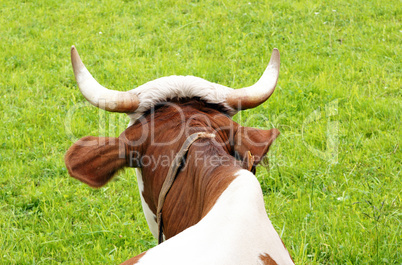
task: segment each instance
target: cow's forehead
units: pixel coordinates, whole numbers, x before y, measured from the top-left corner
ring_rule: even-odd
[[[187,99],[197,98],[207,103],[220,105],[223,111],[232,117],[237,111],[228,105],[225,100],[228,94],[232,89],[222,85],[214,83],[198,77],[190,76],[167,76],[169,77],[164,77],[148,82],[128,92],[138,95],[140,104],[135,113],[127,114],[130,118],[130,126],[144,113],[159,104],[165,102],[169,102],[169,100],[174,98],[178,99],[189,98]]]

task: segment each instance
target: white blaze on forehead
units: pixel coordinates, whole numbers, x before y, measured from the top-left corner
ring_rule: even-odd
[[[231,88],[211,82],[201,78],[192,76],[167,76],[169,77],[164,77],[148,82],[128,92],[138,95],[140,104],[135,114],[129,114],[130,119],[131,117],[130,126],[139,117],[138,113],[142,113],[150,109],[159,103],[164,102],[168,102],[168,99],[177,98],[199,98],[208,103],[215,104],[220,104],[227,111],[229,115],[233,115],[238,112],[231,107],[226,102],[227,95],[233,91]]]
[[[142,173],[141,169],[136,168],[135,171],[136,171],[137,181],[140,193],[141,202],[145,217],[151,232],[156,239],[158,236],[158,228],[156,220],[156,215],[153,213],[143,197],[144,185],[142,177]]]
[[[230,265],[261,264],[260,256],[267,253],[279,265],[289,265],[294,264],[277,233],[269,220],[265,210],[263,196],[260,185],[253,174],[245,170],[239,170],[236,178],[221,195],[212,209],[200,222],[148,251],[140,260],[139,264],[143,265],[148,264],[184,265],[191,264],[195,265],[208,264],[226,264]]]

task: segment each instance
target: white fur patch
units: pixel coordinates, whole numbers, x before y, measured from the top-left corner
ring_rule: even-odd
[[[140,104],[135,114],[128,114],[131,120],[130,125],[134,123],[142,113],[150,109],[160,102],[168,102],[168,99],[177,98],[192,98],[197,97],[209,103],[215,104],[219,104],[224,107],[228,114],[232,116],[238,112],[228,105],[225,101],[229,93],[233,91],[233,89],[219,84],[213,83],[201,78],[192,76],[167,76],[169,77],[164,77],[148,82],[128,92],[138,95]]]

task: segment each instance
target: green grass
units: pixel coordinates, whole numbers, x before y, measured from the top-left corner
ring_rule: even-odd
[[[244,125],[265,128],[277,127],[282,133],[269,153],[270,165],[259,169],[257,176],[262,185],[269,216],[297,264],[402,264],[401,236],[402,98],[402,33],[400,1],[333,1],[329,4],[312,1],[90,1],[80,3],[75,1],[0,1],[0,109],[2,125],[0,129],[0,264],[116,264],[155,245],[142,213],[134,171],[129,168],[105,187],[95,190],[69,177],[63,161],[64,153],[76,138],[88,135],[119,135],[129,120],[123,115],[105,113],[85,104],[75,83],[69,59],[70,45],[76,45],[85,63],[101,84],[117,90],[127,90],[158,77],[175,74],[197,76],[232,87],[248,86],[257,80],[266,66],[273,48],[278,47],[281,53],[281,71],[277,90],[268,102],[257,108],[237,115],[234,119]]]

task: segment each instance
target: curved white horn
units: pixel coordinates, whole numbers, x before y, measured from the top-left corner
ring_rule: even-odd
[[[252,86],[234,90],[228,95],[226,99],[226,103],[233,108],[237,110],[243,110],[252,108],[256,107],[266,101],[271,95],[273,93],[276,86],[279,74],[280,60],[280,55],[278,49],[275,48],[272,53],[270,61],[268,65],[261,78]]]
[[[71,52],[71,59],[75,77],[80,90],[83,95],[89,102],[95,106],[108,111],[115,112],[120,112],[125,113],[134,112],[138,108],[139,104],[139,100],[137,96],[131,93],[127,92],[122,92],[108,89],[99,84],[92,76],[86,68],[81,59],[75,47],[72,45]]]

